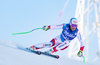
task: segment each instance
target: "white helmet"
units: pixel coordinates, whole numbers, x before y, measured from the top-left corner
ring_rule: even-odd
[[[70,21],[70,25],[74,24],[77,25],[78,25],[78,20],[75,18],[71,18]]]

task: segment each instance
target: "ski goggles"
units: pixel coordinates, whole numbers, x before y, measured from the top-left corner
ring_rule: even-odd
[[[79,25],[74,24],[71,24],[71,27],[77,27]]]

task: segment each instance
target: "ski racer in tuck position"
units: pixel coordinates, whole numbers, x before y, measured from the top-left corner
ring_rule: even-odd
[[[78,20],[75,18],[71,18],[69,23],[68,24],[54,25],[44,26],[43,29],[44,30],[46,31],[50,29],[62,29],[62,33],[56,37],[54,38],[49,42],[40,43],[35,45],[30,46],[28,49],[32,50],[36,50],[48,47],[52,47],[53,48],[47,51],[47,52],[51,54],[60,50],[66,50],[64,49],[68,48],[69,45],[71,41],[77,37],[80,42],[80,49],[78,53],[76,54],[80,57],[84,56],[83,55],[83,51],[85,46],[84,45],[83,41],[81,37],[81,35],[78,28],[77,29],[78,25]]]

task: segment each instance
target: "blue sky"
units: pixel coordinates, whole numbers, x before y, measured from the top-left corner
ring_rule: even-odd
[[[53,38],[61,33],[61,30],[46,31],[40,30],[35,31],[29,34],[21,35],[12,36],[11,34],[13,33],[20,32],[25,32],[33,29],[39,27],[43,27],[45,25],[54,25],[56,20],[57,20],[57,18],[62,9],[63,8],[66,1],[67,0],[0,0],[0,40],[5,40],[5,41],[9,40],[17,43],[21,43],[28,44],[30,45],[34,43],[34,44],[42,42],[47,42],[51,40]],[[66,23],[68,23],[70,18],[73,17],[74,17],[75,13],[76,5],[76,0],[69,0],[69,2],[64,11],[62,15],[57,24]]]
[[[0,3],[0,19],[1,25],[0,23],[1,35],[0,33],[1,38],[0,39],[2,40],[6,39],[4,40],[8,40],[11,39],[12,36],[11,35],[12,33],[19,32],[29,31],[29,30],[39,27],[43,27],[45,25],[54,25],[55,22],[59,14],[64,6],[64,5],[66,1],[67,0],[43,0],[37,1],[39,0],[35,1],[37,0],[1,0]],[[67,7],[65,8],[64,12],[59,20],[60,21],[56,24],[62,24],[60,23],[68,22],[71,17],[74,17],[75,9],[75,2],[71,1],[70,2],[69,0],[70,4],[68,3]],[[31,33],[31,35],[29,34],[30,35],[25,35],[26,38],[28,36],[32,38],[30,40],[34,39],[33,38],[34,35],[35,37],[35,38],[37,37],[33,34],[35,33]],[[37,34],[41,34],[45,36],[46,34],[45,32],[41,31],[42,32]],[[21,37],[20,35],[19,37]],[[72,5],[74,6],[71,6]]]

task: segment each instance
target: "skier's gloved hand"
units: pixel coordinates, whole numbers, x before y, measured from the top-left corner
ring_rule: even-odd
[[[43,30],[47,31],[48,30],[50,29],[49,26],[43,26]]]
[[[80,50],[77,54],[80,58],[81,57],[83,56],[83,51]]]

